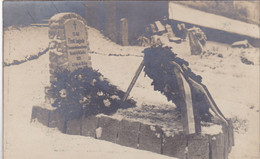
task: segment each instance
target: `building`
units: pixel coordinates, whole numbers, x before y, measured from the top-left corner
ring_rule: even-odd
[[[120,19],[125,18],[128,22],[128,37],[130,45],[134,45],[137,38],[145,32],[145,28],[155,21],[160,20],[165,16],[168,16],[168,1],[153,1],[155,2],[147,1],[105,1],[107,2],[101,1],[89,1],[85,3],[86,9],[86,18],[89,25],[101,31],[113,41],[119,43],[118,39],[120,34],[119,32],[120,28]]]

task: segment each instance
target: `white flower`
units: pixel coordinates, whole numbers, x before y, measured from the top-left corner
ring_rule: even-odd
[[[63,89],[59,91],[60,95],[60,97],[65,98],[67,95],[67,93],[65,89]]]
[[[104,100],[103,101],[103,102],[106,107],[110,107],[111,102],[107,99],[106,99]]]
[[[101,91],[98,91],[97,94],[99,96],[103,96],[105,94]]]

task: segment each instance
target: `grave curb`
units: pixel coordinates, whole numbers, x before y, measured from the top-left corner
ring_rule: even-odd
[[[181,159],[221,159],[222,155],[226,159],[234,144],[234,140],[233,127],[231,122],[229,119],[229,126],[223,125],[223,133],[212,135],[195,134],[189,135],[185,135],[181,133],[173,136],[166,136],[162,129],[158,126],[154,125],[149,125],[139,122],[126,119],[118,120],[106,115],[98,116],[90,116],[85,118],[71,119],[65,122],[65,119],[60,112],[43,108],[39,106],[33,106],[32,111],[31,122],[39,121],[42,124],[51,128],[57,128],[62,132],[71,135],[78,135],[98,138],[96,133],[98,128],[102,128],[101,136],[99,139],[119,144],[120,145],[135,148],[149,151],[173,157],[178,157]],[[152,133],[159,133],[160,137],[158,138]],[[126,130],[133,127],[133,130]],[[131,137],[128,137],[128,131]],[[131,145],[127,143],[131,141]]]

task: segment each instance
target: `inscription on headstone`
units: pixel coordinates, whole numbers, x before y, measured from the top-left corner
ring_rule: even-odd
[[[65,22],[65,33],[67,49],[68,58],[69,68],[72,71],[78,68],[80,68],[88,66],[88,60],[89,62],[87,51],[88,46],[86,28],[85,30],[85,25],[81,22],[77,20],[73,20],[73,19]]]
[[[50,68],[50,81],[56,81],[56,76],[55,72],[62,70],[68,70],[73,71],[79,68],[87,67],[91,67],[91,63],[89,53],[88,35],[87,32],[86,21],[80,16],[74,13],[59,13],[50,18],[49,23],[49,34],[50,42],[49,46],[50,52],[49,50]]]

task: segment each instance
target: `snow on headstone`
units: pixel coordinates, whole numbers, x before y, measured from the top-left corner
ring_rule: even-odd
[[[50,52],[49,51],[51,81],[54,76],[51,76],[58,70],[66,70],[73,71],[79,68],[87,67],[91,67],[91,63],[89,53],[88,55],[89,50],[88,37],[87,31],[86,22],[82,17],[74,13],[59,13],[50,18],[49,23],[49,36],[50,42],[49,46]]]

